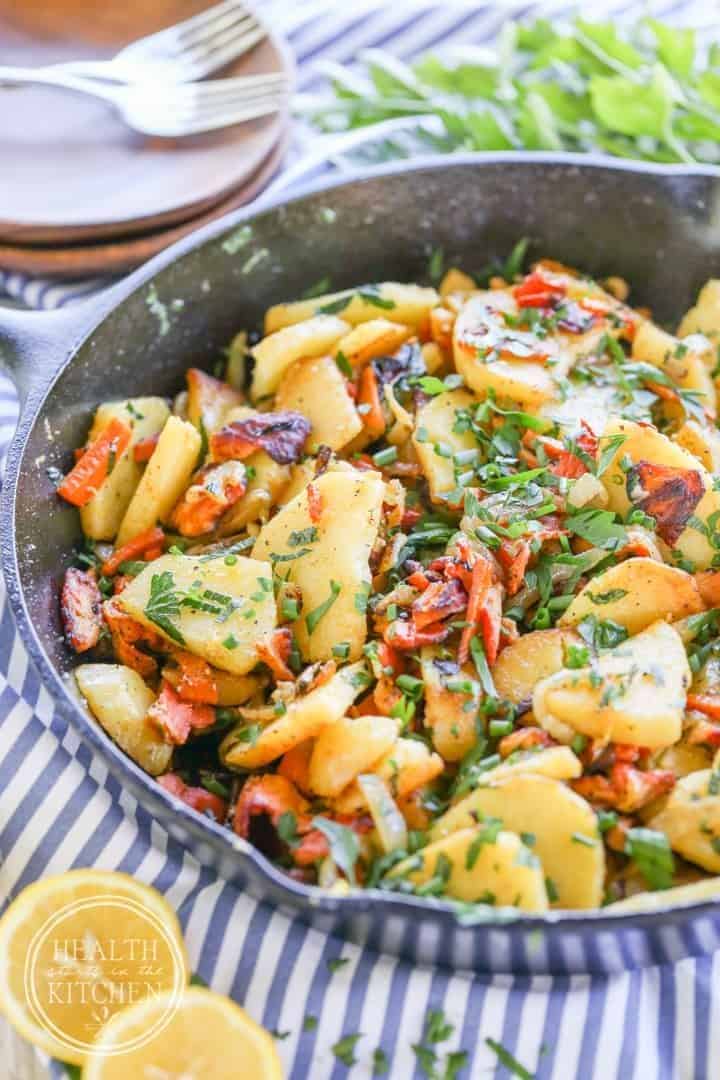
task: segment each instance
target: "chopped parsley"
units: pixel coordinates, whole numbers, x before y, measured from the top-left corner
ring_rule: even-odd
[[[485,1041],[486,1045],[495,1053],[502,1064],[511,1074],[520,1078],[520,1080],[534,1080],[533,1074],[527,1069],[507,1050],[499,1042],[486,1036]]]
[[[636,827],[628,830],[625,843],[625,852],[634,862],[651,890],[660,890],[669,888],[673,885],[674,859],[667,836],[661,832],[644,827]]]
[[[352,885],[356,883],[355,868],[360,850],[357,836],[351,828],[322,816],[315,816],[312,823],[315,828],[320,830],[328,841],[331,857],[346,876]]]
[[[362,1036],[361,1032],[347,1035],[343,1037],[331,1047],[333,1055],[346,1066],[350,1067],[356,1063],[356,1059],[354,1055],[357,1042]]]

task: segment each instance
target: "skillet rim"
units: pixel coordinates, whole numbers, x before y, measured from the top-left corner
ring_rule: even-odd
[[[129,275],[97,296],[63,312],[63,327],[70,340],[32,381],[7,456],[0,500],[1,557],[8,598],[20,635],[32,661],[62,717],[96,750],[112,772],[128,786],[133,796],[167,832],[175,822],[199,844],[211,844],[221,859],[250,860],[255,878],[266,879],[274,892],[286,893],[285,901],[301,914],[323,913],[348,919],[367,914],[433,919],[439,927],[450,922],[458,930],[513,928],[524,932],[573,930],[608,931],[631,928],[640,930],[689,920],[719,911],[720,896],[691,903],[668,905],[634,913],[607,909],[579,910],[553,909],[545,913],[528,915],[511,908],[494,909],[476,921],[463,920],[451,902],[372,889],[359,889],[347,896],[331,896],[316,886],[301,885],[286,875],[252,845],[171,797],[109,738],[81,706],[46,653],[26,605],[18,565],[15,532],[15,502],[27,440],[57,379],[75,358],[79,349],[112,312],[165,268],[229,230],[268,212],[338,188],[354,187],[368,180],[405,173],[501,164],[511,166],[537,165],[577,167],[582,172],[601,168],[616,172],[687,178],[706,177],[720,182],[720,167],[710,165],[686,166],[622,160],[602,154],[511,152],[426,155],[369,168],[351,177],[315,178],[286,194],[282,189],[268,191],[255,202],[209,224],[177,242]],[[51,321],[53,315],[27,315],[31,349],[33,330],[43,332],[36,320]],[[277,906],[277,897],[265,895],[261,902]],[[24,315],[14,322],[22,337]]]

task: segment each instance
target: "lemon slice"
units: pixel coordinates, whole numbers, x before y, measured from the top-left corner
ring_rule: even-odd
[[[180,1002],[190,974],[179,922],[171,907],[158,892],[122,873],[93,870],[74,870],[42,879],[22,891],[0,919],[0,1010],[26,1039],[55,1058],[82,1065],[100,1029],[121,1009],[150,996],[165,995],[170,1016]]]
[[[192,987],[187,989],[169,1021],[158,1031],[158,1023],[167,1010],[169,994],[145,1000],[114,1015],[97,1036],[94,1054],[88,1057],[82,1075],[84,1080],[177,1080],[236,1080],[240,1077],[255,1080],[283,1080],[282,1065],[271,1035],[256,1023],[234,1002],[209,990]],[[122,1050],[132,1044],[134,1049]]]

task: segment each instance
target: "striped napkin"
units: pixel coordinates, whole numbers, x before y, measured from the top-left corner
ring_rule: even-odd
[[[359,1080],[377,1075],[399,1078],[537,1077],[546,1080],[700,1080],[720,1076],[720,959],[716,956],[609,977],[475,976],[422,968],[325,936],[251,898],[217,878],[163,831],[61,719],[26,656],[0,585],[0,897],[10,897],[42,875],[80,865],[123,870],[160,889],[180,915],[195,970],[216,990],[229,994],[276,1035],[289,1080]],[[301,5],[275,0],[267,5],[270,21],[286,29],[299,60],[301,91],[320,89],[317,60],[351,61],[360,48],[381,47],[405,59],[436,45],[485,41],[507,14],[539,13],[529,5],[332,3],[328,0],[307,0]],[[0,300],[46,309],[74,303],[108,283],[97,280],[67,286],[0,272]],[[16,412],[15,396],[8,382],[0,379],[0,453],[10,439]],[[650,4],[656,16],[680,15],[687,22],[707,22],[710,4]],[[628,12],[627,3],[583,4],[582,15],[599,17]],[[542,15],[566,9],[565,4],[545,4]],[[297,159],[305,150],[302,132],[292,154]]]

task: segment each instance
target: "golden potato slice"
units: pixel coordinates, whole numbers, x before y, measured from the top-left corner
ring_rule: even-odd
[[[149,564],[117,597],[117,603],[132,617],[175,643],[204,658],[214,666],[237,675],[244,675],[258,663],[257,645],[267,642],[276,624],[276,608],[270,563],[238,556],[232,566],[228,565],[220,552],[213,556],[165,555]],[[216,605],[217,611],[199,609],[183,601],[190,593]]]
[[[232,408],[242,405],[244,399],[242,393],[220,380],[197,368],[190,368],[187,372],[188,391],[186,413],[187,420],[200,430],[203,428],[208,436],[223,424],[227,414]]]
[[[704,746],[681,741],[662,751],[653,763],[653,767],[672,770],[677,777],[682,777],[694,772],[711,767],[712,759],[709,749]]]
[[[648,827],[666,835],[672,849],[691,862],[714,874],[720,874],[720,794],[711,792],[717,784],[717,774],[711,769],[704,769],[679,779],[660,809],[645,820]]]
[[[625,913],[651,911],[685,906],[711,900],[716,900],[720,895],[720,877],[714,877],[664,890],[638,893],[625,899],[607,905],[604,910],[609,913]]]
[[[307,358],[296,361],[285,374],[276,394],[274,407],[279,410],[291,410],[299,412],[309,420],[312,426],[309,451],[314,452],[319,445],[324,444],[335,450],[340,450],[355,438],[363,429],[363,424],[347,388],[346,382],[334,360],[329,356]]]
[[[559,621],[560,626],[575,626],[589,615],[594,615],[599,619],[615,621],[626,628],[630,634],[635,634],[660,619],[677,620],[704,610],[704,606],[697,584],[691,574],[644,556],[630,558],[609,568],[588,582],[576,596]]]
[[[110,737],[150,775],[160,775],[168,769],[174,748],[163,739],[157,727],[147,719],[148,711],[156,697],[135,670],[116,664],[86,664],[78,667],[74,673],[78,687],[93,714]]]
[[[310,299],[276,305],[268,310],[265,317],[265,333],[270,334],[280,329],[306,320],[327,308],[353,326],[376,319],[381,314],[384,319],[394,323],[406,324],[417,330],[426,325],[430,309],[438,303],[439,297],[435,289],[412,284],[384,282],[376,284],[366,285]]]
[[[671,437],[673,441],[691,453],[701,463],[704,468],[713,473],[720,471],[720,432],[714,427],[707,425],[700,425],[695,419],[686,421],[680,429]]]
[[[463,292],[467,293],[477,291],[477,286],[473,278],[464,272],[457,268],[450,268],[444,274],[439,286],[439,290],[440,296],[444,298],[454,293]]]
[[[135,491],[120,524],[116,543],[120,546],[161,522],[168,520],[174,507],[185,490],[197,465],[202,443],[201,435],[193,425],[174,416],[169,416],[162,430],[158,442]]]
[[[541,861],[545,875],[553,883],[551,906],[559,908],[595,908],[602,903],[605,867],[605,855],[595,813],[586,801],[559,781],[543,776],[526,773],[507,777],[489,785],[478,788],[445,813],[432,827],[430,837],[434,841],[467,827],[479,819],[491,817],[500,819],[504,828],[534,841],[531,848]]]
[[[715,391],[712,378],[701,353],[694,351],[676,337],[663,331],[649,320],[645,320],[638,326],[632,342],[632,359],[649,363],[663,371],[681,388],[694,391],[701,395],[699,399],[701,405],[715,414]]]
[[[678,327],[677,334],[679,338],[684,338],[690,334],[701,333],[715,341],[720,337],[720,279],[710,279],[700,291],[696,305],[688,310]]]
[[[143,474],[143,466],[135,461],[133,451],[136,444],[141,440],[155,436],[162,430],[170,413],[167,403],[160,397],[144,397],[104,403],[97,408],[88,437],[88,443],[92,442],[114,418],[130,426],[132,434],[128,445],[124,452],[116,457],[113,467],[90,501],[80,508],[80,517],[83,533],[92,539],[109,541],[115,538],[123,518]]]
[[[473,395],[461,388],[436,395],[417,412],[413,445],[428,482],[433,501],[442,501],[442,495],[456,488],[455,470],[453,462],[453,454],[463,451],[478,451],[477,442],[471,431],[454,431],[458,412],[472,408],[477,402]]]
[[[686,692],[690,684],[690,671],[683,643],[677,631],[667,623],[659,621],[616,647],[600,653],[590,666],[578,669],[564,669],[543,680],[536,686],[533,696],[533,712],[538,723],[560,741],[568,744],[577,732],[596,739],[656,748],[666,747],[678,741],[681,735]]]
[[[338,722],[367,684],[365,663],[361,662],[344,667],[334,674],[326,683],[291,702],[283,715],[263,728],[256,738],[247,738],[252,728],[243,723],[228,733],[221,744],[219,751],[221,759],[227,767],[245,770],[251,770],[263,767],[306,740],[318,735],[327,726]]]
[[[445,761],[459,762],[477,742],[478,730],[476,719],[480,696],[480,689],[475,670],[470,664],[466,664],[460,672],[449,679],[469,680],[474,692],[470,695],[446,689],[447,678],[434,661],[439,657],[440,650],[428,646],[421,650],[421,672],[425,687],[425,708],[424,725],[431,730],[434,747]]]
[[[386,782],[394,798],[402,799],[439,776],[445,770],[442,758],[436,753],[431,752],[426,745],[418,740],[400,737],[382,759],[366,771],[377,775]],[[365,809],[367,805],[365,797],[357,782],[352,782],[335,801],[334,807],[338,814],[352,814]]]
[[[606,328],[603,324],[581,335],[557,333],[540,338],[534,332],[515,329],[507,325],[504,316],[517,317],[518,307],[510,290],[493,290],[473,295],[462,308],[455,323],[453,341],[455,367],[470,388],[482,398],[492,389],[500,400],[513,402],[522,409],[533,412],[559,395],[559,386],[578,356],[590,352],[604,334]],[[526,358],[544,355],[544,360]]]
[[[603,433],[604,437],[621,434],[627,436],[601,478],[607,490],[609,509],[625,517],[632,506],[627,490],[626,474],[622,466],[629,457],[633,464],[643,462],[691,471],[697,474],[705,492],[686,518],[687,523],[671,546],[697,570],[708,569],[716,553],[706,533],[709,519],[717,520],[711,516],[720,512],[720,493],[714,489],[711,474],[706,471],[692,454],[652,427],[614,418],[609,420]],[[678,513],[683,507],[678,503]]]
[[[548,630],[537,630],[522,636],[502,650],[493,668],[493,679],[499,696],[516,704],[531,700],[536,684],[564,667],[567,648],[572,644],[582,644],[582,639],[575,631],[555,628]]]
[[[373,358],[391,355],[413,334],[412,328],[383,318],[378,318],[358,324],[344,337],[340,339],[335,347],[336,355],[341,353],[353,367],[360,367]]]
[[[348,323],[331,315],[319,315],[294,325],[287,325],[266,337],[251,349],[255,362],[251,392],[253,402],[275,393],[283,377],[292,364],[304,357],[317,357],[328,353],[349,329]]]
[[[558,780],[569,780],[579,778],[582,773],[582,764],[573,751],[567,746],[552,746],[516,750],[500,764],[483,774],[483,783],[491,783],[506,776],[521,773],[531,773],[548,777]]]
[[[540,861],[514,833],[495,830],[481,824],[475,827],[464,828],[432,843],[414,855],[400,862],[390,873],[390,877],[400,877],[418,886],[425,884],[446,868],[447,878],[441,895],[466,902],[483,902],[499,907],[516,907],[527,911],[540,912],[548,910],[548,899]]]
[[[269,559],[282,574],[301,588],[303,601],[302,613],[294,627],[300,650],[306,659],[312,661],[332,658],[332,645],[344,642],[349,643],[351,660],[360,657],[367,634],[366,603],[370,588],[369,555],[378,533],[385,483],[377,471],[327,471],[312,483],[321,509],[317,522],[311,518],[307,487],[282,508],[260,531],[253,552],[254,558]]]
[[[363,715],[355,718],[345,717],[323,729],[316,738],[309,766],[309,785],[311,790],[318,795],[331,798],[336,796],[359,775],[367,771],[392,748],[398,735],[399,721],[386,716]]]

